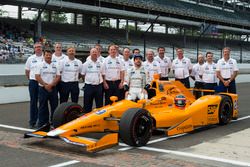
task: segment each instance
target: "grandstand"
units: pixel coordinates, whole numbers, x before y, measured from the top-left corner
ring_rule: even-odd
[[[215,53],[217,60],[221,55],[221,49],[225,46],[231,47],[233,51],[232,56],[239,62],[250,62],[249,57],[250,47],[249,43],[250,25],[250,8],[249,1],[239,0],[152,0],[148,1],[144,0],[87,0],[83,1],[77,0],[50,0],[46,6],[46,0],[39,0],[35,1],[25,0],[1,0],[2,5],[18,5],[18,15],[16,19],[4,18],[0,18],[1,22],[7,23],[11,25],[19,27],[23,31],[33,35],[35,31],[37,37],[41,36],[46,37],[47,41],[58,42],[62,42],[65,47],[72,44],[77,46],[79,50],[83,50],[87,53],[88,49],[96,43],[101,43],[105,47],[112,43],[133,48],[137,47],[143,50],[144,46],[144,37],[146,41],[147,47],[155,49],[159,46],[165,46],[170,57],[175,57],[174,48],[179,47],[184,47],[187,55],[194,61],[196,60],[196,55],[200,52],[204,53],[209,50]],[[73,17],[72,24],[66,23],[54,23],[50,17],[46,22],[42,19],[40,25],[37,21],[35,30],[30,26],[35,22],[31,20],[22,19],[22,8],[24,7],[39,9],[45,8],[49,13],[54,11],[59,13],[61,12],[72,13]],[[153,25],[149,32],[145,33],[139,29],[139,23],[144,24]],[[165,32],[154,32],[154,26],[157,24],[164,26],[166,30]],[[116,21],[116,27],[104,26],[105,21],[112,20]],[[120,20],[127,20],[125,27],[121,29]],[[133,22],[133,29],[128,29],[128,21]],[[176,33],[170,33],[169,29],[174,29]],[[39,35],[38,29],[42,30]]]

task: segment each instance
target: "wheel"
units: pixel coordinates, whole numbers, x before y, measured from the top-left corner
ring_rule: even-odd
[[[84,114],[84,112],[83,108],[79,104],[71,102],[65,102],[61,104],[56,108],[56,109],[53,115],[52,122],[54,127],[56,128],[60,126],[77,118]]]
[[[137,147],[146,145],[150,138],[152,134],[153,121],[148,111],[144,109],[136,108],[131,108],[126,111],[122,116],[120,120],[119,129],[119,135],[123,142],[131,146],[137,146]]]
[[[222,97],[220,104],[219,111],[219,124],[222,125],[228,124],[231,120],[232,119],[233,111],[233,105],[231,99],[227,96],[223,96],[222,94],[221,98]]]

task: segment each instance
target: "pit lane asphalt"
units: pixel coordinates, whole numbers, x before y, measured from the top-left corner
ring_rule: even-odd
[[[84,148],[67,144],[62,141],[53,139],[38,139],[34,138],[30,139],[23,139],[23,131],[0,127],[0,158],[1,166],[49,166],[63,163],[65,162],[72,163],[72,166],[153,166],[238,166],[229,163],[225,163],[211,160],[207,160],[180,156],[173,154],[167,154],[163,152],[152,151],[148,151],[145,149],[141,149],[119,146],[99,152],[100,153],[91,154],[84,151]],[[244,130],[250,128],[250,119],[246,119],[237,122],[233,122],[225,126],[212,126],[200,129],[188,134],[178,137],[169,139],[164,135],[159,135],[153,136],[151,140],[163,139],[161,141],[147,145],[148,147],[158,149],[180,151],[187,150],[194,146],[207,142],[210,142]],[[0,104],[0,124],[26,128],[28,128],[28,109],[29,103]],[[239,117],[244,117],[250,115],[249,102],[250,95],[249,83],[239,83],[237,87],[239,95]],[[82,104],[82,99],[80,99],[80,104]],[[237,144],[238,140],[234,142]]]

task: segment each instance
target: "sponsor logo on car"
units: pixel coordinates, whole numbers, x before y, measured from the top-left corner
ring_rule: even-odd
[[[95,113],[98,115],[100,115],[106,112],[106,110],[104,109],[102,110],[100,110]]]

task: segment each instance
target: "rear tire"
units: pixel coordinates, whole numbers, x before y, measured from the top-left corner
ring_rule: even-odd
[[[144,109],[136,108],[131,108],[126,111],[122,116],[120,121],[119,132],[120,137],[124,143],[125,143],[131,146],[135,146],[137,147],[146,145],[152,135],[153,121],[148,111]]]
[[[220,104],[219,111],[219,123],[220,125],[224,125],[228,124],[231,120],[233,115],[233,104],[230,98],[230,97],[224,95],[220,96],[222,97]]]
[[[52,122],[52,123],[55,129],[56,128],[60,126],[77,118],[83,115],[84,114],[84,110],[83,110],[82,106],[76,103],[70,102],[65,102],[61,104],[56,108],[56,109],[53,115]]]

